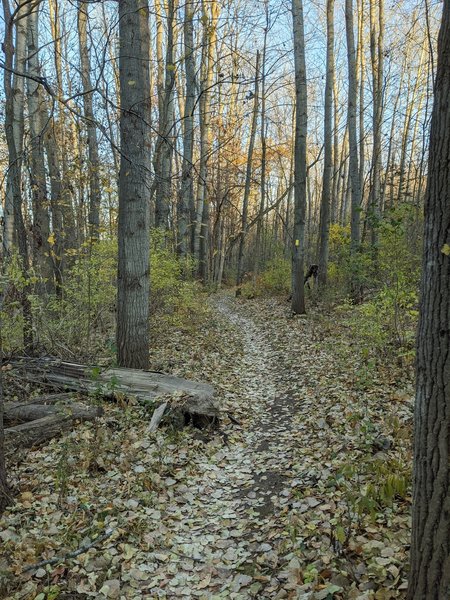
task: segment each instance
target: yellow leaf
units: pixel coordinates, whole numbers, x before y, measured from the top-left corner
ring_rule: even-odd
[[[55,234],[53,233],[51,233],[48,238],[48,240],[47,240],[51,247],[55,245]]]
[[[444,255],[449,256],[450,254],[450,245],[447,243],[445,243],[441,249],[441,251]]]

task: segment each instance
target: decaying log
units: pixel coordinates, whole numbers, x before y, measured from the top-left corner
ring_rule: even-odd
[[[4,429],[5,437],[5,445],[7,450],[19,447],[29,447],[39,445],[59,435],[64,431],[70,429],[73,425],[75,421],[81,421],[92,420],[100,413],[97,408],[88,409],[83,406],[83,411],[77,412],[73,411],[64,413],[50,415],[8,428]]]
[[[181,414],[186,422],[191,422],[195,425],[202,426],[217,423],[220,413],[218,404],[214,396],[214,388],[209,384],[190,381],[169,375],[135,369],[113,368],[102,370],[96,367],[63,361],[51,358],[21,358],[9,362],[13,367],[13,371],[19,372],[21,377],[43,383],[48,383],[61,389],[93,394],[106,398],[114,398],[118,397],[133,398],[145,405],[156,406],[167,401],[167,396],[177,396],[176,400],[170,402],[171,412]],[[165,398],[158,403],[160,397]]]
[[[73,419],[82,420],[89,420],[99,415],[101,411],[95,408],[88,407],[79,403],[75,403],[60,405],[50,405],[22,403],[5,403],[4,410],[5,423],[22,423],[32,421],[46,417],[55,416],[69,416]]]

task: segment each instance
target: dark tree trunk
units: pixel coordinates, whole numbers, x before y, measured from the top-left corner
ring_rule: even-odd
[[[428,182],[425,205],[424,249],[420,313],[417,349],[417,376],[415,422],[414,480],[411,558],[411,569],[408,594],[409,600],[448,600],[450,594],[450,388],[450,166],[450,0],[445,0],[438,46],[438,62],[430,139]]]
[[[118,233],[119,250],[118,261],[117,336],[118,363],[122,366],[144,368],[148,367],[149,341],[149,248],[150,143],[149,134],[150,112],[149,60],[150,50],[147,0],[123,0],[119,3],[120,69],[120,107],[121,159],[119,179],[119,200]]]
[[[332,138],[333,128],[332,118],[333,108],[334,66],[334,0],[327,0],[327,67],[325,93],[324,138],[324,160],[323,183],[320,216],[319,249],[318,263],[319,267],[318,278],[320,286],[325,286],[327,282],[329,235],[330,213],[332,182],[333,160],[333,142]]]
[[[305,225],[306,195],[306,181],[307,177],[306,166],[307,109],[307,87],[305,57],[303,6],[302,0],[292,0],[293,20],[296,93],[296,116],[294,162],[294,221],[292,255],[292,301],[291,306],[294,313],[299,314],[305,314],[304,283],[304,253],[305,243],[304,239]]]

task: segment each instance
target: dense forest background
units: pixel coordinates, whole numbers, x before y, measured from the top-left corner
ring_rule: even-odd
[[[2,72],[0,150],[1,250],[0,299],[0,597],[39,600],[101,598],[295,598],[305,600],[444,600],[448,591],[449,518],[448,423],[449,159],[450,5],[427,0],[2,0]]]
[[[269,291],[289,293],[294,216],[294,176],[295,92],[291,7],[282,2],[188,2],[180,5],[175,1],[151,5],[150,18],[148,157],[152,234],[151,271],[153,309],[175,302],[178,310],[188,311],[196,279],[213,289],[236,282],[246,297]],[[131,157],[131,149],[121,146],[119,127],[118,14],[114,3],[48,1],[5,4],[4,113],[15,156],[8,158],[6,138],[2,143],[3,248],[14,255],[5,273],[13,283],[12,296],[5,298],[4,351],[16,350],[25,341],[58,353],[70,353],[74,345],[93,358],[98,334],[111,330],[117,255],[118,182],[120,157]],[[401,355],[410,351],[409,320],[414,319],[421,244],[421,226],[435,48],[440,7],[406,1],[384,3],[362,0],[349,7],[338,1],[304,8],[308,116],[306,201],[303,238],[304,268],[317,263],[326,299],[370,300],[362,309],[370,318],[375,343],[384,348],[392,344]],[[353,64],[348,62],[345,15],[353,22]],[[352,204],[352,178],[357,178],[359,190]],[[360,222],[351,234],[350,222]]]

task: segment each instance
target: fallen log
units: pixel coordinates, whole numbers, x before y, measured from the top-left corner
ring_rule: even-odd
[[[185,423],[190,422],[199,427],[217,423],[220,413],[217,401],[214,397],[214,388],[209,384],[191,381],[165,374],[134,369],[118,368],[111,368],[102,371],[99,367],[95,367],[48,358],[31,358],[25,357],[9,361],[15,371],[20,372],[21,377],[44,383],[50,383],[53,387],[111,398],[123,397],[136,399],[139,403],[153,407],[167,401],[167,396],[177,396],[176,400],[170,402],[171,414],[177,413],[182,415]],[[165,399],[158,402],[161,397]]]
[[[19,447],[30,447],[39,445],[59,435],[64,431],[71,429],[76,421],[82,421],[93,420],[99,413],[98,409],[88,409],[86,408],[82,411],[76,411],[50,415],[8,428],[4,429],[5,439],[5,445],[7,452]]]
[[[77,420],[88,420],[100,415],[102,413],[101,409],[93,408],[77,403],[54,405],[19,403],[5,403],[4,410],[5,423],[15,423],[17,424],[36,420],[52,416],[69,416]]]

